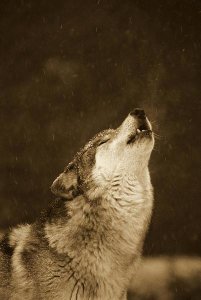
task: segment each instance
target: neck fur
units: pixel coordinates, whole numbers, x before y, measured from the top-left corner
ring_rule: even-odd
[[[79,273],[81,277],[92,276],[91,280],[107,281],[113,276],[117,285],[125,284],[129,281],[130,275],[139,259],[144,238],[150,218],[152,209],[152,189],[147,172],[147,178],[143,186],[139,179],[129,176],[116,175],[109,184],[107,190],[102,197],[97,197],[98,193],[96,189],[91,191],[90,197],[79,196],[73,200],[65,203],[66,212],[66,216],[60,217],[53,222],[47,222],[45,226],[45,233],[51,247],[55,249],[60,254],[64,254],[73,259],[73,268]]]

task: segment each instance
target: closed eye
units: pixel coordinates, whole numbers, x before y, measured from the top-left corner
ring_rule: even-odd
[[[98,145],[99,146],[109,141],[110,139],[109,137],[108,139],[100,141]]]

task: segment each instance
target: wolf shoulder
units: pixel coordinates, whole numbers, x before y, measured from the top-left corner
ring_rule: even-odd
[[[33,225],[25,224],[27,225],[21,225],[11,229],[5,233],[0,238],[0,299],[5,300],[11,298],[11,294],[15,286],[15,282],[19,281],[24,280],[24,285],[26,285],[26,280],[28,272],[26,272],[27,264],[23,258],[27,251],[30,251],[34,241],[33,234]]]

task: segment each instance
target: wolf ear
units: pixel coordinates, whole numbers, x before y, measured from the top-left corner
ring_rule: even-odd
[[[75,171],[73,170],[66,170],[57,177],[54,181],[51,187],[51,191],[57,196],[62,197],[68,199],[73,199],[78,193],[78,188],[77,175]]]

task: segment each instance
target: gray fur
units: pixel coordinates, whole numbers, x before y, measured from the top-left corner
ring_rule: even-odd
[[[43,300],[53,299],[66,300],[79,300],[83,299],[100,300],[125,300],[130,279],[137,268],[140,258],[144,239],[151,216],[153,198],[148,169],[148,162],[153,146],[153,135],[150,130],[151,126],[148,120],[143,120],[150,131],[137,133],[139,119],[130,114],[118,129],[104,131],[93,138],[75,157],[62,173],[55,180],[51,188],[58,197],[46,213],[42,215],[35,223],[19,226],[11,230],[4,239],[0,249],[0,299],[19,300],[25,299],[30,300],[34,299]],[[130,136],[136,134],[131,143]]]

